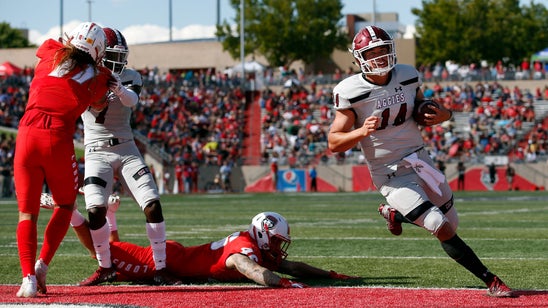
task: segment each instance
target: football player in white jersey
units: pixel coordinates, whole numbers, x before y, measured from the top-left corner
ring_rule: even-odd
[[[116,271],[111,262],[109,239],[109,227],[106,222],[107,202],[113,188],[113,179],[118,178],[142,209],[146,217],[146,230],[153,252],[156,273],[154,279],[157,284],[179,284],[179,280],[173,278],[166,270],[166,233],[158,189],[153,177],[135,143],[130,122],[132,109],[138,102],[142,84],[140,72],[126,68],[129,49],[122,33],[116,29],[104,28],[106,36],[106,53],[103,64],[111,70],[118,82],[110,88],[107,106],[101,110],[90,108],[81,115],[84,125],[85,162],[84,188],[86,207],[89,218],[89,223],[99,267],[95,273],[80,283],[81,286],[94,285],[99,282],[113,281]]]
[[[483,281],[488,287],[488,295],[498,297],[507,297],[514,296],[513,292],[495,275],[486,268],[473,251],[456,233],[458,218],[456,210],[453,206],[453,194],[443,174],[437,170],[432,160],[425,149],[418,125],[413,116],[414,105],[425,99],[421,89],[422,82],[416,69],[410,65],[396,64],[394,41],[386,31],[375,26],[367,26],[357,33],[353,40],[351,52],[361,72],[343,80],[333,90],[335,116],[328,135],[328,146],[332,152],[343,152],[354,147],[359,143],[368,165],[372,179],[377,189],[385,198],[389,205],[380,204],[379,212],[387,221],[390,231],[396,235],[401,234],[401,222],[410,222],[425,229],[438,238],[444,251],[457,262]],[[432,114],[425,115],[427,125],[434,125],[450,119],[452,115],[451,111],[440,105],[431,109]]]

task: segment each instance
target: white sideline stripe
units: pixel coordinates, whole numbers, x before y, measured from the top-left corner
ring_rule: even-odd
[[[326,288],[349,289],[353,289],[357,288],[362,289],[387,289],[410,290],[463,290],[482,291],[484,288],[473,288],[457,287],[453,288],[433,287],[407,287],[385,286],[363,285],[358,285],[354,286],[316,286],[313,288]],[[166,286],[170,288],[191,289],[202,289],[205,287],[211,287],[211,289],[263,289],[269,287],[242,282],[244,283],[231,283],[230,285],[224,284],[214,284],[214,283],[190,285]],[[148,285],[140,285],[123,284],[112,287],[135,288],[141,288],[145,287],[156,288],[156,286]],[[67,284],[48,284],[48,286],[63,287],[76,287],[75,285]],[[96,308],[100,306],[97,305],[83,306],[78,305],[74,305],[74,307],[92,307]],[[17,284],[0,284],[0,286],[20,286]],[[17,307],[21,307],[21,303],[12,303]],[[0,304],[0,307],[6,307],[4,305],[10,305],[7,303],[3,304]],[[46,307],[55,307],[49,304],[48,303]],[[42,306],[35,306],[38,307],[44,307],[42,303]],[[535,290],[539,292],[544,290]]]
[[[392,259],[396,260],[400,259],[404,260],[437,259],[448,259],[448,256],[369,256],[365,255],[361,256],[357,255],[351,256],[337,256],[315,255],[295,255],[291,254],[287,257],[290,259]],[[482,257],[482,259],[515,261],[517,260],[524,261],[547,261],[548,257],[544,258],[532,258],[510,257]],[[77,253],[73,253],[69,254],[65,253],[57,254],[55,256],[89,257],[89,254]],[[17,257],[17,254],[0,254],[0,257]]]
[[[77,304],[58,304],[60,303],[52,304],[40,304],[18,303],[13,303],[11,304],[7,303],[3,303],[5,304],[0,303],[0,307],[5,308],[19,308],[23,307],[28,308],[45,308],[43,307],[52,308],[86,308],[96,308],[101,307],[100,304],[95,305]],[[107,306],[103,306],[106,307],[116,307],[113,305],[109,305]]]
[[[528,208],[524,208],[512,210],[503,210],[487,211],[471,212],[473,211],[467,212],[459,212],[458,209],[458,205],[457,207],[457,211],[459,215],[459,216],[476,215],[492,215],[503,214],[524,213],[528,213],[543,212],[547,210],[548,210],[548,207],[536,208],[532,209]]]
[[[401,237],[393,237],[395,236],[387,237],[301,237],[303,238],[291,236],[292,243],[293,241],[314,240],[331,240],[335,241],[346,240],[371,240],[394,241],[431,241],[436,239],[433,237],[417,238],[415,237],[411,238]],[[548,238],[529,239],[517,238],[466,238],[466,241],[525,241],[529,240],[540,241],[547,241]]]
[[[295,255],[291,255],[291,254],[287,257],[290,259],[344,259],[396,259],[394,260],[401,259],[405,260],[408,259],[412,260],[429,259],[449,259],[449,256],[313,256],[305,255],[307,256]],[[524,261],[543,261],[548,260],[548,258],[527,258],[497,257],[482,257],[481,260],[502,260],[513,261],[517,260]]]

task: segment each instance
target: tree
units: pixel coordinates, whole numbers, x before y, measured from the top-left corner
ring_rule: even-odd
[[[470,63],[485,60],[492,63],[506,59],[516,64],[520,63],[523,58],[528,58],[535,52],[546,47],[548,24],[548,12],[543,5],[531,2],[530,6],[520,6],[520,0],[422,0],[422,9],[414,8],[411,12],[418,17],[416,27],[419,39],[417,51],[417,64],[428,64],[450,59],[460,63]]]
[[[32,47],[27,38],[24,37],[22,32],[17,29],[11,28],[10,24],[5,22],[0,22],[0,49],[13,48],[17,48]]]
[[[245,19],[244,30],[244,51],[245,55],[254,54],[259,54],[264,56],[272,66],[288,66],[299,59],[308,65],[318,60],[329,58],[334,49],[346,49],[349,41],[339,22],[343,17],[341,13],[342,5],[340,0],[244,0],[244,15]],[[236,11],[235,22],[237,26],[233,27],[226,21],[217,26],[216,36],[222,40],[223,50],[228,51],[235,60],[240,56],[240,0],[231,0],[231,5]]]

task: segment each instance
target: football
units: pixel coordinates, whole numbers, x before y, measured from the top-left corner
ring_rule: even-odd
[[[438,103],[430,99],[426,99],[424,100],[415,102],[415,106],[413,112],[413,117],[417,124],[424,126],[428,126],[425,122],[425,114],[432,114],[436,113],[431,109],[430,110],[429,106],[434,106],[438,108],[440,107]]]

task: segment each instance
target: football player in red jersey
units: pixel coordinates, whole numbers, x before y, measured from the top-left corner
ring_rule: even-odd
[[[367,162],[371,177],[377,189],[385,198],[389,205],[381,204],[379,212],[387,221],[389,229],[395,235],[402,234],[401,222],[410,222],[428,231],[438,239],[445,253],[485,283],[488,288],[488,295],[496,297],[514,297],[513,292],[483,264],[471,248],[457,235],[458,217],[453,201],[453,194],[443,174],[437,169],[424,146],[423,138],[413,115],[414,105],[425,99],[421,89],[422,81],[416,69],[412,66],[396,63],[396,53],[393,40],[385,30],[375,26],[367,26],[358,32],[355,36],[350,50],[361,72],[344,79],[333,90],[335,116],[328,135],[328,146],[331,151],[337,153],[346,151],[354,147],[359,143]],[[424,115],[424,125],[439,124],[451,118],[452,112],[439,103],[439,107],[430,107],[430,112]]]
[[[303,283],[280,277],[277,272],[301,278],[319,277],[343,280],[358,278],[330,271],[323,270],[304,263],[286,260],[288,247],[291,242],[289,225],[283,216],[274,212],[263,212],[258,214],[253,218],[248,230],[235,232],[221,240],[197,246],[186,247],[177,242],[168,240],[166,244],[167,262],[167,268],[170,273],[184,281],[195,282],[219,281],[224,282],[234,282],[248,279],[265,286],[289,288],[302,288],[308,286]],[[122,281],[148,283],[152,282],[154,277],[154,263],[151,246],[143,247],[127,242],[112,241],[111,246],[111,254],[112,262],[116,268],[116,278],[107,282]],[[86,220],[76,208],[72,217],[71,224],[81,242],[90,252],[94,257],[94,250]],[[119,199],[109,202],[109,213],[107,217],[111,232],[117,231],[115,212],[119,205]],[[41,203],[48,203],[47,194]]]
[[[110,70],[101,65],[105,50],[105,35],[103,29],[95,23],[88,22],[78,25],[67,37],[67,41],[48,39],[38,48],[36,54],[39,60],[36,65],[34,77],[30,86],[28,103],[19,125],[14,162],[14,176],[19,213],[16,235],[23,280],[22,284],[16,295],[20,297],[36,297],[37,293],[46,293],[46,275],[49,264],[68,229],[73,205],[76,199],[78,171],[73,142],[76,121],[87,107],[100,109],[106,106],[106,94],[113,80]],[[45,230],[43,243],[38,260],[36,262],[37,242],[37,221],[39,213],[40,195],[45,180],[59,206],[55,208]]]

